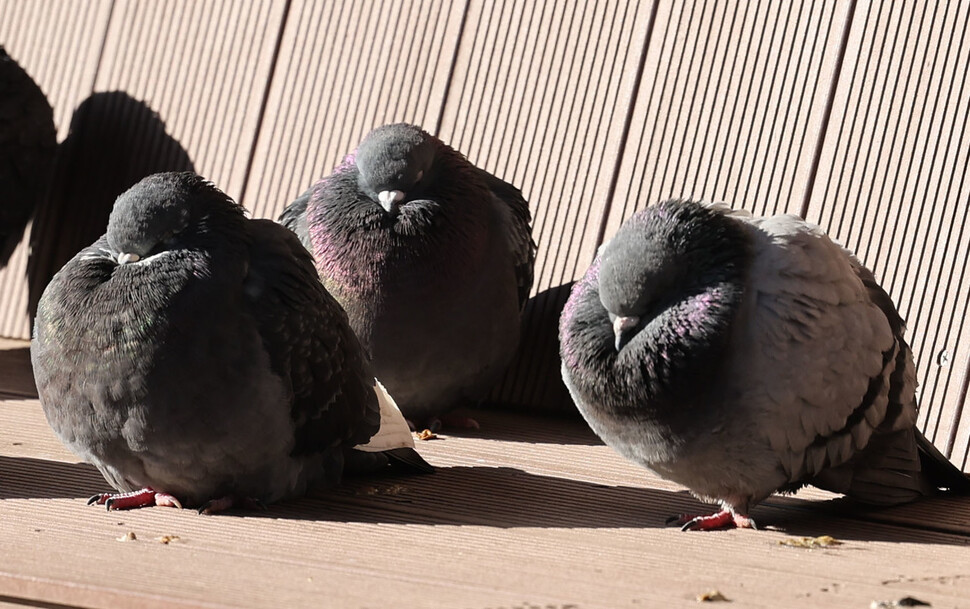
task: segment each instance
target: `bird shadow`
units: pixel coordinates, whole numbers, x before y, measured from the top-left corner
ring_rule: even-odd
[[[106,482],[97,469],[88,463],[73,463],[27,457],[0,455],[0,500],[13,499],[64,499],[87,498],[95,492],[106,489]]]
[[[0,394],[20,398],[37,398],[37,392],[30,361],[29,347],[18,347],[9,349],[0,349],[0,369],[3,375],[3,380],[0,386]]]
[[[193,170],[194,166],[187,152],[177,140],[167,132],[165,124],[157,112],[147,104],[121,91],[95,92],[77,107],[72,117],[68,137],[58,146],[50,188],[35,214],[28,265],[29,294],[28,311],[33,319],[39,298],[53,274],[81,249],[89,245],[105,232],[108,217],[117,196],[146,176],[163,171]]]
[[[683,533],[666,524],[670,515],[711,513],[712,506],[700,502],[684,491],[605,484],[531,473],[511,467],[455,466],[438,468],[436,474],[407,476],[387,474],[349,479],[337,488],[312,490],[306,497],[270,505],[265,509],[233,509],[210,518],[245,518],[343,523],[481,526],[500,528],[635,529],[667,529],[673,534],[714,535],[759,535],[757,531]],[[761,527],[789,535],[811,537],[829,535],[839,540],[907,542],[970,546],[966,529],[942,527],[934,523],[957,509],[964,514],[970,507],[965,498],[933,498],[907,506],[892,508],[888,517],[879,517],[887,511],[859,507],[843,499],[814,501],[775,497],[756,507],[751,514]],[[83,499],[108,488],[100,473],[92,465],[22,457],[0,456],[0,499]]]
[[[652,528],[665,526],[665,515],[650,512],[649,506],[683,503],[701,505],[688,496],[666,490],[625,486],[615,486],[533,473],[510,467],[453,466],[438,468],[434,475],[414,476],[382,475],[348,479],[340,487],[324,490],[314,490],[303,499],[276,504],[261,513],[237,512],[243,516],[264,516],[270,518],[340,522],[445,525],[474,525],[504,528],[534,527],[545,528]]]
[[[579,414],[561,378],[558,331],[559,319],[574,282],[567,282],[538,292],[528,300],[523,311],[520,344],[502,379],[489,395],[488,402],[500,410],[571,416],[578,418]]]
[[[578,415],[574,416],[566,414],[547,414],[525,417],[520,413],[514,413],[485,407],[478,409],[462,409],[454,412],[458,415],[467,416],[477,421],[480,427],[476,429],[468,429],[445,427],[439,436],[471,437],[491,440],[538,444],[597,446],[605,444]]]

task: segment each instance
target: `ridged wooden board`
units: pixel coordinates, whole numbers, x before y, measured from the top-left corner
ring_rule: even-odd
[[[238,511],[207,517],[188,510],[157,508],[112,513],[84,503],[87,496],[106,487],[95,468],[78,462],[54,438],[35,399],[0,401],[0,599],[37,607],[413,607],[526,608],[698,607],[696,596],[716,589],[740,607],[867,607],[871,601],[913,596],[938,607],[960,607],[970,593],[965,567],[969,544],[966,502],[928,502],[895,510],[881,523],[856,514],[819,491],[806,491],[793,498],[773,497],[752,512],[766,530],[687,533],[663,525],[668,515],[705,509],[681,489],[622,459],[580,423],[485,412],[476,414],[490,432],[421,442],[418,448],[438,470],[434,475],[347,480],[343,487],[256,511]],[[779,545],[787,538],[831,534],[845,545],[808,550]],[[118,541],[131,531],[136,540]]]
[[[821,156],[808,216],[856,252],[880,279],[906,320],[919,371],[921,411],[919,421],[929,437],[961,466],[967,469],[970,417],[962,414],[966,400],[970,351],[970,212],[967,202],[970,192],[970,138],[966,118],[970,110],[970,88],[967,73],[970,66],[970,6],[963,3],[933,3],[923,6],[885,2],[858,2],[843,67],[835,94],[829,128]]]
[[[98,59],[112,4],[109,0],[95,0],[84,3],[84,10],[72,11],[62,10],[65,5],[61,0],[0,0],[0,42],[11,56],[26,70],[45,93],[53,109],[60,140],[66,137],[72,113],[77,105],[90,94],[96,71]],[[0,271],[0,336],[27,338],[29,334],[27,267],[30,226],[22,242],[6,267]]]
[[[478,165],[522,189],[533,214],[533,234],[539,248],[533,297],[526,309],[522,347],[505,380],[493,397],[496,401],[537,410],[574,411],[559,377],[557,322],[571,282],[579,276],[595,253],[598,224],[606,208],[628,114],[653,13],[652,2],[554,3],[472,1],[469,6],[445,106],[440,136]]]
[[[316,2],[309,0],[293,0],[290,7],[263,124],[243,201],[258,216],[275,218],[285,206],[320,178],[328,174],[370,129],[385,123],[404,121],[416,123],[435,133],[460,31],[464,2],[441,0],[374,2]]]
[[[637,210],[668,198],[680,197],[723,202],[761,214],[800,213],[810,184],[814,158],[821,140],[831,83],[838,72],[841,45],[849,18],[850,2],[674,2],[661,2],[651,41],[615,194],[602,236],[608,240],[624,220]]]
[[[80,104],[72,116],[69,135],[62,144],[48,203],[38,214],[33,228],[38,258],[30,264],[30,308],[34,306],[48,280],[72,255],[102,234],[115,197],[146,175],[160,171],[194,169],[235,197],[242,190],[284,15],[285,0],[250,2],[128,0],[113,4],[93,84],[95,91]]]
[[[282,0],[247,1],[193,0],[130,0],[117,3],[105,44],[104,55],[95,86],[98,91],[122,90],[154,109],[165,124],[165,131],[186,150],[197,172],[210,179],[231,196],[238,197],[242,190],[275,55],[276,48],[285,17],[286,2]]]

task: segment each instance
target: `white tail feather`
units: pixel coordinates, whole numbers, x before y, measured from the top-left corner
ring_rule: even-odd
[[[379,452],[396,448],[409,447],[413,448],[415,444],[411,431],[403,415],[393,399],[381,383],[375,379],[375,390],[380,406],[380,427],[377,433],[366,444],[355,446],[356,449],[369,452]]]

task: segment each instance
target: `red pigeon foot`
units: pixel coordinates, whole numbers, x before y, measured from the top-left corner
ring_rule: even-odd
[[[750,517],[736,513],[728,509],[723,509],[711,515],[692,515],[684,514],[670,518],[667,524],[677,524],[683,531],[696,530],[717,530],[733,528],[742,528],[757,529],[756,523]]]
[[[149,486],[140,490],[123,493],[100,493],[89,498],[88,504],[105,505],[107,510],[118,510],[154,506],[182,508],[182,504],[177,498],[170,494],[156,491]]]

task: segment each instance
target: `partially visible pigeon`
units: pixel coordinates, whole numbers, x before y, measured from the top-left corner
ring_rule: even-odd
[[[0,45],[0,268],[5,267],[20,240],[26,225],[49,183],[56,149],[56,130],[53,119],[53,112],[43,92],[20,65]]]
[[[279,221],[296,232],[311,251],[327,288],[347,310],[353,328],[371,354],[376,372],[409,419],[434,427],[440,415],[457,406],[478,404],[500,377],[518,345],[521,312],[532,284],[536,247],[532,240],[528,206],[518,189],[469,163],[464,156],[419,128],[408,124],[392,124],[373,130],[333,173],[320,181],[283,211]]]
[[[308,486],[337,484],[346,466],[371,469],[402,461],[421,471],[431,469],[417,454],[403,417],[375,378],[341,308],[320,283],[311,258],[292,233],[270,221],[246,219],[243,208],[197,174],[186,172],[150,175],[117,198],[104,236],[74,257],[55,276],[41,297],[30,351],[40,400],[52,428],[71,450],[94,465],[121,494],[96,495],[92,500],[117,509],[144,505],[197,506],[212,512],[240,503],[264,504],[304,494]]]
[[[889,297],[853,255],[833,242],[817,227],[789,214],[764,218],[718,206],[676,200],[649,207],[629,219],[574,288],[560,320],[560,337],[563,377],[576,404],[594,431],[621,454],[690,489],[699,498],[722,505],[715,515],[681,519],[686,530],[753,525],[747,510],[773,493],[811,484],[872,504],[889,505],[907,502],[944,488],[970,493],[969,480],[916,430],[915,369],[902,322]]]

